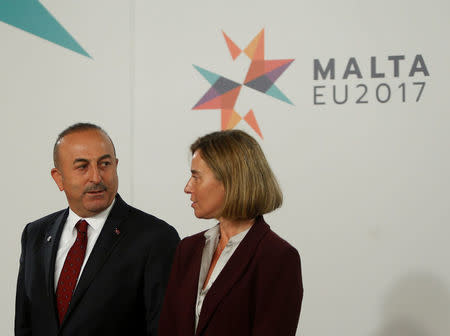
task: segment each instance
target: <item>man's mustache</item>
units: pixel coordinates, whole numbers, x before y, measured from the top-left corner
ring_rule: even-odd
[[[107,190],[107,188],[103,183],[99,183],[99,184],[92,185],[87,187],[84,191],[84,193],[92,192],[105,191]]]

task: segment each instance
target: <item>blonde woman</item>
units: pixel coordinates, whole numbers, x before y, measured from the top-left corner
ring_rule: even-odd
[[[191,176],[184,190],[190,196],[195,217],[207,219],[215,218],[219,223],[207,231],[185,238],[177,248],[159,324],[159,336],[210,336],[271,335],[294,336],[297,328],[303,294],[300,260],[297,250],[273,232],[262,216],[280,207],[282,203],[282,194],[275,177],[258,143],[245,132],[237,130],[210,133],[198,139],[191,147],[192,157]]]

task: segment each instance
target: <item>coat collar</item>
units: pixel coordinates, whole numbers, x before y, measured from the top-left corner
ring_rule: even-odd
[[[197,328],[196,335],[200,335],[210,319],[219,304],[245,271],[248,265],[252,259],[262,238],[270,231],[270,227],[265,222],[262,216],[256,217],[256,219],[250,230],[242,241],[218,276],[206,295],[202,308]]]
[[[81,299],[96,275],[108,258],[116,245],[126,234],[127,227],[122,224],[129,214],[130,208],[121,198],[117,193],[115,203],[105,223],[86,264],[73,295],[62,325],[66,321]]]
[[[127,233],[127,226],[122,224],[129,215],[130,208],[117,193],[115,203],[105,223],[80,277],[67,312],[63,321],[62,326],[81,299],[98,272],[106,261],[116,245]],[[54,237],[46,247],[45,256],[45,260],[47,272],[47,279],[48,289],[51,294],[55,312],[56,314],[56,309],[54,287],[55,260],[60,238],[68,213],[67,208],[52,224],[46,236],[46,243],[49,236]]]
[[[51,308],[55,313],[55,321],[57,324],[57,313],[54,281],[55,265],[55,261],[60,239],[62,231],[68,215],[69,211],[67,209],[62,211],[50,225],[47,230],[44,237],[44,246],[43,259],[45,270],[47,290],[48,297],[52,298],[51,299]]]

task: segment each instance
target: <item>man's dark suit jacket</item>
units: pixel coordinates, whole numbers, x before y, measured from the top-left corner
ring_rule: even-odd
[[[205,243],[204,232],[184,239],[177,248],[160,319],[159,336],[245,336],[293,336],[296,332],[303,294],[300,260],[297,250],[271,231],[261,216],[256,221],[229,260],[209,290],[203,303],[196,334],[194,333],[195,323],[195,309],[203,247]]]
[[[178,233],[165,222],[128,205],[117,195],[116,200],[81,275],[64,320],[59,327],[55,297],[54,271],[56,255],[62,230],[68,214],[68,209],[60,211],[40,219],[27,225],[22,236],[22,248],[16,298],[15,335],[51,336],[55,335],[70,336],[156,335],[159,315],[175,249],[179,241]]]

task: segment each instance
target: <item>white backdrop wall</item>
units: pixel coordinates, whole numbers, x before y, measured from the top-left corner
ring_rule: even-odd
[[[264,139],[243,121],[236,126],[258,138],[284,190],[285,202],[282,208],[266,218],[273,229],[298,249],[301,253],[305,292],[298,335],[430,336],[450,334],[450,272],[447,259],[449,252],[450,152],[449,50],[448,43],[450,5],[445,1],[310,1],[192,1],[188,2],[112,1],[45,1],[40,1],[90,55],[91,59],[0,21],[0,38],[3,44],[0,67],[1,147],[3,162],[1,175],[3,226],[0,249],[3,268],[0,286],[0,334],[13,335],[14,295],[20,249],[20,235],[25,223],[66,206],[64,194],[59,192],[50,177],[52,145],[58,132],[76,121],[90,121],[102,125],[114,139],[119,159],[120,194],[130,203],[171,223],[183,237],[207,228],[215,223],[195,219],[183,189],[189,175],[189,144],[202,134],[220,129],[220,110],[191,110],[211,85],[194,69],[193,64],[241,83],[249,63],[244,54],[232,61],[222,34],[222,30],[242,49],[264,28],[266,59],[296,59],[275,84],[293,102],[293,106],[243,86],[235,108],[242,115],[253,109]],[[334,58],[336,75],[314,78],[314,59],[324,67]]]

